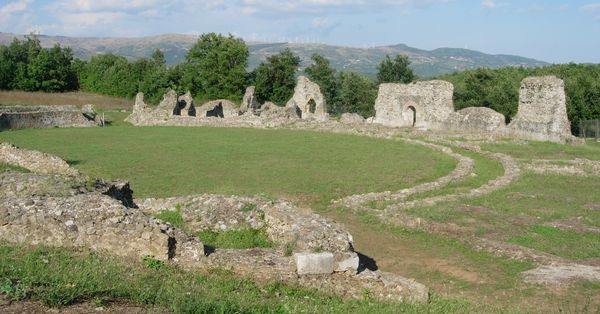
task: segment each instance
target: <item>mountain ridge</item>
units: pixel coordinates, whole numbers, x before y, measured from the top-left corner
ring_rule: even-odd
[[[277,53],[283,49],[288,48],[301,57],[301,69],[311,64],[310,56],[314,53],[318,53],[329,59],[333,67],[339,70],[354,71],[359,72],[371,77],[376,76],[377,66],[387,55],[393,56],[397,54],[408,55],[411,61],[411,66],[417,75],[424,77],[430,77],[448,73],[481,67],[489,67],[494,68],[510,66],[536,67],[549,65],[549,63],[529,58],[514,55],[498,54],[488,54],[473,50],[459,48],[443,47],[431,50],[427,50],[411,47],[406,44],[400,44],[367,48],[360,48],[316,43],[258,42],[246,42],[250,51],[249,64],[249,70],[254,68],[269,56]],[[160,49],[164,52],[168,64],[172,65],[183,61],[187,52],[197,40],[199,36],[183,34],[162,34],[153,36],[137,37],[78,37],[37,35],[43,47],[50,47],[57,43],[64,47],[70,47],[75,57],[88,61],[94,55],[105,53],[111,53],[123,56],[131,60],[143,57],[150,57],[154,49]],[[0,32],[0,45],[8,45],[15,38],[24,39],[25,35]]]

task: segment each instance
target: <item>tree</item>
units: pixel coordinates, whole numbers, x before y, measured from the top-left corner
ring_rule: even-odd
[[[247,46],[242,39],[233,37],[233,35],[225,36],[214,33],[202,34],[196,44],[191,48],[186,57],[187,63],[186,69],[188,80],[191,82],[190,90],[195,93],[201,93],[207,98],[213,99],[222,98],[241,99],[246,85],[246,70],[249,54]],[[196,79],[188,79],[194,76]]]
[[[389,55],[386,55],[386,58],[379,64],[378,69],[377,79],[379,84],[384,83],[409,83],[413,81],[416,77],[411,68],[409,68],[410,62],[408,57],[403,55],[397,55],[394,60],[390,59]]]
[[[9,89],[20,89],[30,91],[45,91],[56,92],[77,89],[77,84],[76,74],[72,65],[73,59],[71,48],[61,48],[59,44],[49,49],[42,48],[40,42],[36,36],[32,35],[21,41],[16,39],[7,47],[0,48],[0,88]]]
[[[377,94],[377,87],[373,81],[364,76],[354,72],[341,72],[338,77],[338,84],[339,88],[337,92],[337,97],[332,107],[332,111],[339,114],[345,112],[359,113],[364,117],[368,117],[374,115],[374,105]]]
[[[262,63],[257,67],[252,75],[255,77],[256,94],[259,101],[271,101],[277,104],[282,105],[291,98],[296,82],[295,75],[300,64],[300,58],[287,48],[278,54],[268,57],[266,61]]]
[[[318,54],[313,54],[311,58],[314,63],[306,68],[305,71],[310,80],[311,80],[319,85],[327,103],[330,104],[330,112],[331,110],[331,105],[335,101],[337,87],[336,70],[331,67],[329,60]]]
[[[166,61],[164,53],[159,49],[156,49],[153,53],[151,57],[151,58],[155,65],[159,67],[164,66],[166,65]]]

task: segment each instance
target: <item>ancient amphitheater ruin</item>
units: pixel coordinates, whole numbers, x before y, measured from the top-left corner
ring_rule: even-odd
[[[168,261],[187,269],[209,269],[218,265],[257,280],[276,279],[360,299],[365,288],[374,296],[380,300],[419,302],[428,300],[428,289],[420,283],[394,274],[368,269],[354,248],[352,236],[341,225],[285,200],[270,200],[259,196],[249,197],[214,195],[198,195],[160,199],[135,199],[127,182],[106,182],[86,177],[57,157],[2,144],[0,148],[0,162],[30,169],[30,173],[0,173],[0,207],[0,240],[18,243],[86,248],[128,258],[149,256]],[[552,165],[537,161],[524,165],[507,155],[485,151],[478,144],[455,141],[443,135],[449,131],[475,135],[480,141],[504,137],[570,143],[578,142],[571,134],[566,111],[564,83],[556,77],[527,78],[522,82],[518,113],[508,126],[501,114],[486,108],[471,108],[455,111],[452,103],[453,85],[442,81],[419,82],[411,84],[381,84],[375,106],[376,116],[369,119],[353,114],[344,114],[338,122],[330,119],[319,86],[300,76],[292,98],[283,108],[272,103],[258,104],[252,86],[247,89],[240,107],[227,100],[215,100],[197,107],[190,93],[179,96],[173,91],[166,93],[158,106],[152,109],[145,102],[141,93],[137,95],[132,114],[126,119],[135,125],[282,127],[351,134],[402,141],[445,153],[457,161],[457,166],[446,176],[405,189],[348,196],[334,201],[332,205],[369,212],[393,224],[446,235],[446,227],[435,222],[403,214],[403,209],[483,195],[508,185],[520,175],[523,168],[552,172]],[[558,271],[564,276],[580,278],[584,272],[589,280],[600,280],[600,268],[577,264],[520,247],[483,239],[474,239],[472,245],[478,249],[513,258],[534,260],[538,267],[523,275],[528,280],[542,283]],[[228,250],[207,251],[200,238],[153,217],[159,210],[180,210],[185,222],[193,231],[255,229],[264,230],[276,247],[268,249]],[[0,111],[0,123],[6,128],[51,126],[56,124],[79,126],[98,125],[89,108],[79,111],[68,107],[69,114],[40,110],[28,112],[22,122],[16,118],[22,111]],[[456,152],[453,148],[471,151],[498,161],[504,170],[502,175],[470,190],[412,200],[410,195],[439,189],[458,179],[474,175],[474,159]],[[600,174],[600,163],[576,161],[569,165],[573,170],[590,169]],[[386,206],[375,210],[365,204],[380,202]],[[413,130],[417,136],[406,136],[406,128]],[[57,117],[49,125],[43,117]],[[418,135],[427,136],[427,141],[417,139]],[[251,204],[254,210],[241,210]]]
[[[518,112],[508,125],[503,115],[491,109],[483,107],[473,107],[455,111],[453,103],[453,85],[444,81],[426,81],[407,84],[381,83],[375,105],[376,116],[365,119],[356,114],[344,113],[339,122],[343,124],[368,124],[396,128],[409,128],[470,134],[482,134],[495,136],[562,143],[573,143],[578,141],[571,133],[566,107],[566,99],[563,81],[553,76],[526,78],[521,85]],[[127,120],[135,125],[172,125],[199,126],[203,125],[232,126],[275,127],[294,124],[327,124],[338,123],[329,117],[325,100],[318,85],[302,75],[299,79],[293,95],[284,108],[271,103],[259,104],[254,94],[254,87],[248,87],[240,107],[227,100],[215,100],[196,108],[189,93],[178,98],[174,91],[169,91],[156,108],[151,108],[144,103],[142,92],[137,95],[133,113]]]

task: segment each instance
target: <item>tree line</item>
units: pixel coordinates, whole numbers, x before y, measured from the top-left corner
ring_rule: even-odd
[[[33,35],[24,40],[15,39],[9,46],[0,47],[0,89],[19,89],[29,91],[57,92],[79,90],[132,99],[140,91],[144,92],[146,101],[156,105],[167,90],[172,88],[181,94],[189,90],[200,100],[221,99],[240,100],[247,86],[255,84],[257,97],[262,101],[271,101],[282,106],[292,96],[300,66],[300,58],[288,49],[269,57],[250,73],[247,69],[249,53],[247,45],[242,39],[214,33],[202,34],[188,53],[184,62],[172,67],[167,67],[164,54],[159,50],[154,51],[151,57],[130,61],[125,57],[112,54],[103,54],[92,57],[89,61],[74,59],[71,48],[62,48],[58,45],[49,49],[42,48],[38,39]],[[312,58],[314,64],[305,69],[305,74],[321,86],[331,113],[354,112],[367,116],[374,114],[373,106],[377,93],[377,84],[383,82],[408,82],[416,78],[409,67],[408,57],[398,56],[394,59],[387,57],[380,65],[378,80],[374,81],[360,74],[352,72],[337,72],[324,57],[314,54]]]
[[[300,66],[300,58],[288,49],[269,57],[251,72],[247,71],[249,53],[247,45],[242,39],[214,33],[202,34],[188,53],[184,62],[172,67],[166,66],[164,54],[159,50],[154,51],[151,57],[130,61],[124,57],[111,54],[96,55],[87,62],[73,58],[72,50],[58,45],[48,49],[42,48],[38,39],[34,35],[22,40],[15,39],[9,46],[0,47],[0,89],[12,89],[55,92],[79,90],[121,97],[133,98],[138,91],[143,91],[149,104],[157,104],[167,89],[175,89],[179,94],[190,90],[198,100],[221,99],[240,100],[247,85],[255,85],[258,99],[282,105],[292,96]],[[456,110],[473,106],[489,107],[505,115],[507,122],[516,114],[520,81],[527,76],[556,75],[565,81],[568,114],[571,121],[573,132],[577,132],[580,120],[600,118],[600,65],[568,64],[536,68],[509,67],[498,69],[475,69],[437,77],[455,84],[454,105]],[[408,57],[400,55],[393,57],[388,56],[378,65],[376,81],[356,72],[336,71],[323,56],[316,54],[312,56],[312,64],[303,70],[304,74],[319,85],[328,105],[330,113],[335,115],[345,112],[355,112],[367,117],[373,115],[378,85],[382,83],[397,82],[408,83],[418,79],[411,69]]]
[[[571,123],[572,133],[578,134],[581,120],[600,119],[600,64],[575,64],[571,63],[537,68],[509,67],[497,69],[477,69],[440,76],[439,78],[454,83],[454,106],[456,110],[468,107],[479,106],[491,108],[503,114],[509,123],[517,112],[519,99],[520,81],[529,76],[537,76],[554,75],[564,80],[567,99],[567,113]]]

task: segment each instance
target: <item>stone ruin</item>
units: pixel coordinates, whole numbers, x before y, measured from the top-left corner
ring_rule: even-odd
[[[164,95],[163,99],[156,108],[151,108],[145,104],[143,93],[138,92],[132,114],[125,120],[135,125],[184,125],[188,126],[201,125],[214,125],[218,123],[226,125],[251,126],[278,126],[298,120],[305,120],[325,122],[329,120],[325,100],[318,85],[311,82],[308,78],[300,76],[293,97],[287,103],[285,107],[281,107],[271,102],[267,102],[261,105],[255,95],[255,87],[251,86],[247,88],[241,104],[238,109],[235,103],[223,99],[210,101],[198,107],[194,105],[192,96],[190,92],[178,98],[175,91],[170,90]],[[215,120],[211,118],[218,118],[223,120]]]
[[[453,92],[454,88],[452,84],[448,82],[436,80],[436,81],[419,82],[407,84],[399,84],[391,83],[381,84],[375,106],[376,113],[374,122],[392,127],[414,127],[424,129],[436,129],[441,127],[449,118],[454,111],[453,102]]]
[[[34,128],[72,127],[86,127],[97,126],[103,123],[101,119],[94,110],[93,105],[85,105],[80,109],[75,106],[67,105],[62,106],[0,106],[0,130],[5,129]]]
[[[205,104],[198,108],[198,117],[203,117],[226,118],[231,118],[239,116],[239,111],[234,103],[228,100],[220,99],[222,100],[217,100],[211,101]]]
[[[451,83],[442,81],[419,82],[408,84],[384,84],[380,85],[378,98],[375,105],[376,115],[373,122],[392,127],[411,127],[447,131],[474,132],[482,132],[504,136],[510,136],[530,140],[549,141],[563,143],[575,141],[575,137],[571,134],[566,108],[566,99],[563,80],[553,76],[544,77],[530,77],[523,80],[521,86],[518,111],[511,123],[507,126],[503,115],[489,108],[479,107],[466,108],[455,112],[453,104],[453,87]]]
[[[311,82],[306,76],[300,76],[296,85],[293,96],[286,105],[287,108],[291,108],[298,107],[300,110],[302,119],[313,119],[321,121],[325,121],[329,120],[329,116],[327,112],[326,102],[324,97],[321,92],[318,84]]]
[[[261,198],[212,195],[189,196],[161,199],[134,200],[128,183],[121,181],[107,183],[82,176],[61,159],[47,154],[17,148],[8,144],[0,144],[0,161],[29,169],[32,173],[0,172],[0,241],[19,244],[85,248],[103,253],[134,260],[149,256],[178,265],[186,269],[211,271],[215,268],[224,268],[262,282],[279,280],[353,298],[362,298],[367,288],[373,297],[386,301],[401,302],[423,302],[428,300],[428,289],[420,283],[389,273],[367,269],[352,246],[352,236],[339,224],[286,201]],[[249,228],[262,230],[274,244],[273,248],[243,250],[211,248],[204,245],[200,239],[192,234],[198,231],[209,230],[216,232]],[[184,221],[185,231],[151,216],[163,210],[179,210]]]
[[[532,140],[549,141],[561,143],[578,142],[571,134],[566,108],[566,99],[563,81],[553,76],[525,78],[522,83],[517,114],[508,126],[503,115],[491,109],[483,107],[472,107],[454,111],[453,98],[454,86],[449,82],[437,80],[406,84],[388,83],[380,85],[375,105],[376,116],[366,119],[357,114],[343,113],[338,123],[348,125],[377,124],[387,127],[401,127],[475,134],[485,134],[500,137],[506,136]],[[227,100],[215,100],[195,108],[190,92],[178,98],[174,91],[169,91],[158,106],[153,110],[144,103],[142,93],[138,94],[132,115],[126,120],[136,125],[177,125],[194,126],[199,125],[261,127],[277,127],[296,124],[311,124],[320,123],[326,125],[337,123],[329,119],[325,100],[318,85],[303,76],[299,76],[293,95],[284,108],[269,102],[260,105],[254,95],[255,89],[252,85],[247,88],[240,107]]]
[[[573,137],[571,133],[570,123],[567,115],[566,102],[566,98],[563,80],[553,76],[546,76],[542,77],[530,77],[523,80],[520,88],[518,112],[508,126],[510,135],[530,140],[561,142],[570,141]]]
[[[246,112],[251,113],[259,109],[260,109],[261,106],[258,100],[255,95],[255,86],[249,86],[246,90],[242,100],[242,103],[240,107],[239,112],[241,114],[248,113]]]

